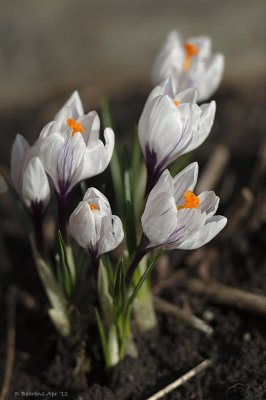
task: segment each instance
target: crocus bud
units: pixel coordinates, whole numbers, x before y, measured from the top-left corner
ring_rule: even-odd
[[[158,85],[163,80],[170,76],[173,78],[177,92],[192,87],[197,88],[198,92],[198,101],[203,101],[210,97],[215,92],[219,85],[223,74],[224,66],[224,58],[222,54],[216,54],[212,55],[211,50],[211,39],[206,36],[199,36],[190,38],[184,42],[181,38],[177,31],[173,31],[168,34],[164,43],[155,60],[152,70],[152,81],[154,85]]]
[[[124,234],[120,218],[112,214],[109,202],[105,196],[101,192],[94,188],[87,189],[87,191],[83,199],[71,215],[69,221],[70,231],[72,235],[81,247],[87,249],[92,256],[95,257],[114,249],[123,241]]]
[[[164,171],[157,183],[149,194],[143,215],[141,219],[144,234],[149,242],[146,248],[187,249],[196,249],[207,243],[221,231],[226,224],[227,220],[224,216],[215,215],[218,205],[219,199],[213,191],[204,191],[197,197],[193,192],[197,179],[198,171],[198,163],[191,163],[174,178],[172,178],[168,170]]]
[[[174,94],[174,86],[170,77],[160,85],[153,89],[146,103],[142,114],[139,121],[138,131],[140,143],[147,167],[148,173],[148,193],[157,181],[160,175],[169,164],[175,160],[181,155],[193,150],[203,143],[209,134],[214,120],[216,105],[214,101],[208,104],[204,104],[201,106],[196,105],[196,89],[187,89],[177,94]]]
[[[112,156],[114,145],[114,134],[111,128],[104,129],[105,144],[99,139],[100,125],[100,121],[98,115],[95,111],[85,114],[83,108],[80,98],[76,90],[55,117],[54,121],[47,124],[42,131],[39,138],[40,157],[47,173],[50,177],[54,185],[56,192],[63,197],[67,196],[71,190],[78,182],[99,174],[105,170],[109,163]]]
[[[30,147],[28,143],[21,135],[17,135],[12,148],[11,159],[11,177],[15,188],[25,204],[28,208],[33,209],[37,204],[41,212],[45,210],[50,198],[50,189],[48,179],[40,159],[37,155],[38,151],[37,147],[34,146]]]

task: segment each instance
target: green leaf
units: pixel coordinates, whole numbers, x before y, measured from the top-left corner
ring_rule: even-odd
[[[126,202],[125,219],[126,238],[127,242],[128,252],[129,250],[129,255],[133,254],[133,253],[136,249],[137,244],[136,233],[135,218],[133,205],[132,205],[131,201],[127,200]]]
[[[138,180],[140,167],[141,157],[141,151],[138,136],[138,128],[139,127],[135,126],[134,133],[133,147],[132,151],[131,166],[131,179],[133,187],[135,187]]]
[[[126,294],[125,283],[123,260],[121,260],[118,265],[115,278],[114,295],[114,304],[116,307],[116,309],[117,317],[123,309],[125,305]]]
[[[128,301],[127,307],[131,306],[141,287],[143,283],[152,270],[155,264],[159,258],[160,258],[164,251],[164,249],[162,249],[152,260],[147,268],[141,277],[139,281],[135,287],[133,292],[131,296]]]
[[[98,276],[98,280],[97,284],[98,288],[98,295],[100,300],[101,306],[101,307],[107,327],[110,328],[111,326],[114,322],[114,311],[113,313],[114,308],[113,305],[114,305],[112,296],[110,295],[109,288],[108,275],[107,270],[104,265],[102,260],[100,260]]]
[[[175,163],[173,163],[171,167],[169,169],[172,176],[176,176],[179,172],[187,166],[191,160],[195,152],[193,149],[192,151],[182,155],[182,156],[177,159]]]
[[[112,266],[110,258],[108,254],[106,253],[101,256],[101,259],[106,269],[108,277],[109,288],[109,292],[112,297],[114,296],[114,275]]]
[[[122,174],[121,169],[118,149],[115,143],[113,154],[109,165],[110,167],[115,196],[116,206],[116,210],[120,213],[123,208],[123,197],[122,178]],[[100,106],[101,108],[101,114],[104,126],[113,128],[113,125],[109,106],[107,100],[103,99]]]
[[[71,270],[68,261],[67,253],[63,239],[60,231],[58,231],[59,254],[60,258],[61,273],[62,277],[62,282],[64,290],[69,299],[72,295],[73,284]]]
[[[108,343],[104,327],[97,308],[95,306],[95,311],[97,324],[99,332],[101,342],[104,356],[106,365],[107,367],[111,367],[112,365],[109,352]]]
[[[85,182],[86,181],[82,181],[80,184],[80,188],[83,196],[84,196],[87,190],[87,186]]]

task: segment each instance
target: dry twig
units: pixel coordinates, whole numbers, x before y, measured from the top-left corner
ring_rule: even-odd
[[[178,387],[184,384],[190,379],[194,377],[196,375],[201,372],[205,369],[211,364],[211,360],[210,359],[206,359],[201,363],[199,365],[192,369],[181,377],[167,386],[166,387],[147,399],[145,400],[158,400]]]
[[[235,288],[222,284],[211,278],[204,280],[189,278],[183,275],[183,276],[180,275],[179,279],[174,283],[178,286],[184,287],[193,292],[198,294],[202,294],[206,296],[214,302],[220,304],[233,307],[243,311],[254,312],[259,314],[266,315],[266,296],[259,295],[246,291]]]
[[[180,319],[185,322],[189,325],[200,330],[201,331],[209,335],[212,334],[213,330],[211,326],[210,326],[204,321],[200,319],[194,315],[183,310],[177,306],[170,303],[159,298],[160,297],[153,296],[154,303],[155,307],[156,310],[163,313],[174,316],[179,319]]]
[[[7,395],[9,390],[10,381],[11,381],[13,365],[15,353],[15,324],[16,302],[16,296],[17,290],[15,286],[11,286],[8,291],[7,302],[8,302],[7,307],[7,356],[5,372],[3,384],[0,397],[0,400],[4,400],[7,399]]]
[[[230,154],[228,147],[224,145],[217,145],[204,170],[202,173],[197,185],[197,192],[200,193],[205,190],[209,190],[213,189],[218,183],[223,174],[229,160]]]

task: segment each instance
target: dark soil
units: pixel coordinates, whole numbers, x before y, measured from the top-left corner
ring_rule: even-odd
[[[211,337],[171,317],[158,314],[158,329],[141,335],[133,322],[134,337],[139,351],[139,359],[127,358],[111,372],[105,371],[93,310],[96,299],[89,272],[84,271],[84,281],[88,282],[81,295],[89,298],[91,306],[86,310],[83,325],[87,336],[81,338],[77,332],[71,339],[63,340],[58,337],[47,315],[47,304],[45,295],[32,261],[28,242],[17,212],[6,194],[2,196],[1,216],[3,221],[1,230],[0,305],[0,386],[3,382],[7,345],[6,331],[7,323],[7,296],[10,286],[16,286],[16,338],[15,359],[8,399],[32,398],[49,399],[67,398],[79,400],[144,400],[194,367],[207,358],[212,360],[211,366],[180,387],[163,398],[169,400],[217,400],[221,399],[236,400],[266,400],[266,318],[260,315],[253,314],[209,302],[206,298],[172,286],[162,289],[160,297],[189,309],[200,318],[204,319],[215,329]],[[220,213],[233,218],[239,209],[237,199],[243,186],[251,187],[256,200],[249,211],[242,216],[230,234],[225,232],[207,246],[201,257],[194,257],[195,252],[171,252],[170,265],[162,272],[160,265],[154,272],[153,280],[156,285],[164,274],[165,278],[179,268],[185,268],[188,275],[194,276],[202,273],[202,257],[208,257],[207,273],[220,282],[259,294],[266,295],[266,260],[265,175],[257,173],[259,169],[257,162],[265,127],[264,110],[265,100],[260,87],[252,87],[252,99],[249,90],[240,92],[234,89],[219,91],[216,97],[218,107],[216,123],[212,134],[195,156],[202,170],[217,143],[224,143],[229,147],[231,154],[230,161],[216,191],[221,197]],[[116,127],[126,133],[137,119],[145,99],[142,95],[132,98],[126,105],[123,101],[112,104]],[[76,367],[76,354],[83,355],[86,362],[81,370]],[[125,119],[123,110],[131,106],[131,114]],[[5,122],[12,135],[11,118]],[[29,126],[29,119],[24,115],[22,119]]]

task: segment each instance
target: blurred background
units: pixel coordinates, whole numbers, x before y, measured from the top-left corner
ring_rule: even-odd
[[[75,88],[79,89],[87,107],[96,107],[101,97],[116,97],[139,90],[148,93],[150,82],[150,71],[154,58],[169,30],[178,29],[185,38],[200,34],[208,34],[213,40],[213,51],[224,52],[226,59],[226,67],[223,85],[244,86],[253,82],[264,86],[265,58],[265,1],[235,0],[230,1],[210,0],[189,0],[185,1],[171,0],[131,0],[48,0],[44,1],[28,0],[1,0],[0,9],[0,109],[2,121],[8,112],[18,116],[25,107],[30,108],[61,96],[65,99]],[[23,127],[16,126],[21,132]],[[255,94],[251,90],[250,97]]]

